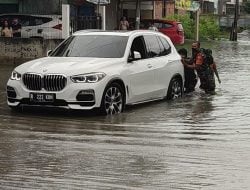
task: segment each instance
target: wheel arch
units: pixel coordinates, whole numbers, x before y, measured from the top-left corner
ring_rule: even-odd
[[[184,81],[182,76],[180,75],[182,74],[177,73],[174,75],[173,76],[170,81],[176,78],[177,79],[181,81],[182,85],[183,88],[184,84]]]
[[[124,97],[125,95],[124,100],[126,105],[127,93],[124,81],[120,78],[118,77],[114,77],[116,78],[111,79],[107,84],[105,88],[106,90],[107,87],[113,83],[118,83],[122,88],[124,92]]]
[[[181,95],[182,93],[181,97],[183,95],[184,89],[184,81],[182,77],[179,73],[175,73],[177,74],[173,75],[169,83],[169,85],[167,91],[166,99],[171,99],[169,96],[170,91],[170,87],[172,83],[172,81],[176,80],[175,79],[180,81],[181,83]]]

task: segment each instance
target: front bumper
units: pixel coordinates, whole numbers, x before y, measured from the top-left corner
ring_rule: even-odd
[[[44,89],[39,91],[33,91],[26,88],[22,81],[9,80],[7,84],[7,101],[8,105],[12,107],[20,106],[24,105],[25,106],[45,106],[60,107],[72,109],[86,110],[90,110],[94,108],[98,108],[101,106],[101,102],[103,93],[106,86],[106,81],[102,80],[96,83],[74,83],[68,79],[66,87],[63,90],[55,92],[45,91]],[[55,102],[30,102],[30,93],[51,93],[55,94]],[[93,92],[93,99],[88,98],[84,99],[84,97],[79,99],[79,92]]]

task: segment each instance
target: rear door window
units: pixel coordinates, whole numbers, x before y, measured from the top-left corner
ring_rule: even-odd
[[[157,39],[160,47],[160,56],[162,56],[166,55],[165,48],[162,43],[159,37],[157,35]]]
[[[169,23],[164,23],[164,21],[154,21],[150,22],[154,24],[153,25],[159,29],[167,29],[173,27],[173,25]],[[150,21],[148,24],[149,26]]]
[[[28,16],[27,16],[24,23],[22,23],[26,26],[36,26],[44,24],[48,22],[52,21],[52,18],[44,17]]]
[[[19,21],[22,27],[29,26],[30,24],[30,19],[29,18],[31,17],[28,16],[23,15],[19,16]]]
[[[163,23],[159,22],[154,22],[154,26],[158,28],[163,28]]]
[[[163,26],[164,29],[167,29],[173,27],[173,25],[168,23],[164,23]]]
[[[147,48],[148,53],[148,57],[153,58],[151,57],[156,57],[161,55],[161,49],[159,44],[156,35],[146,35],[144,36]]]
[[[171,53],[171,47],[167,40],[164,38],[160,36],[158,36],[158,37],[164,48],[164,52],[163,50],[162,55],[167,55]]]
[[[52,21],[52,18],[44,17],[35,17],[34,20],[36,26],[39,25],[41,25],[49,22]]]

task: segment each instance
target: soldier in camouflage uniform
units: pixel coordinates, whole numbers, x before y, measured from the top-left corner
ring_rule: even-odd
[[[204,90],[207,93],[213,93],[215,90],[216,85],[215,84],[214,73],[217,77],[220,84],[221,83],[217,70],[216,65],[213,59],[211,50],[207,49],[200,48],[200,43],[198,42],[194,42],[192,45],[192,58],[193,64],[191,67],[195,69],[196,69],[198,76],[200,80],[200,88]]]

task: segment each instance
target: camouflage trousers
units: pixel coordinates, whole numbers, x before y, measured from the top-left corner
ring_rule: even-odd
[[[200,88],[204,90],[206,92],[211,92],[215,91],[215,86],[216,88],[215,82],[214,73],[213,71],[209,69],[210,70],[201,71],[197,72],[200,79]]]

